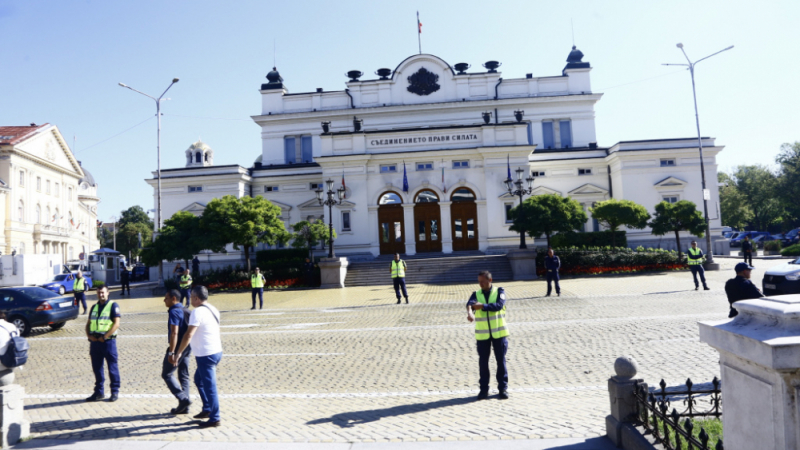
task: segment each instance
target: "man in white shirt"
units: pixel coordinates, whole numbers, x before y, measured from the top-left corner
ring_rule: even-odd
[[[194,379],[202,401],[203,410],[193,418],[200,419],[208,418],[208,421],[200,423],[200,428],[219,427],[221,423],[220,420],[219,401],[216,384],[216,368],[222,357],[222,348],[220,330],[220,313],[215,307],[207,303],[208,293],[206,287],[198,285],[192,288],[191,295],[191,303],[194,308],[188,321],[188,329],[181,342],[179,350],[175,353],[180,356],[190,344],[195,355],[197,366]],[[173,354],[170,358],[170,363],[177,364],[179,359]]]
[[[19,332],[15,325],[6,321],[6,315],[4,311],[0,311],[0,328],[4,329],[0,333],[0,355],[5,354],[8,349],[9,344],[13,335],[19,336]],[[9,369],[0,363],[0,371]]]

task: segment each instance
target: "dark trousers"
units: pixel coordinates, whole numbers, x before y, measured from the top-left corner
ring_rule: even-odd
[[[124,295],[126,287],[127,287],[127,290],[129,296],[131,294],[130,289],[130,282],[128,281],[122,281],[121,284],[121,295]]]
[[[252,305],[254,309],[256,305],[256,296],[258,296],[260,304],[260,308],[263,308],[263,288],[251,288],[252,301]]]
[[[704,274],[704,269],[702,265],[698,264],[699,265],[688,265],[691,271],[693,276],[695,286],[699,288],[698,278],[698,274],[701,280],[704,287],[707,287],[706,280]]]
[[[408,294],[406,288],[405,281],[405,277],[394,277],[393,280],[393,284],[397,299],[400,300],[401,296],[401,288],[402,290],[402,294],[405,299],[408,299]]]
[[[189,383],[190,379],[189,372],[189,361],[191,354],[191,347],[189,346],[179,357],[177,367],[169,362],[169,357],[165,352],[162,368],[162,377],[170,391],[179,401],[189,401]],[[177,370],[178,374],[177,381],[174,375]]]
[[[184,298],[186,298],[186,306],[189,306],[190,304],[191,288],[187,288],[185,289],[180,289],[181,295],[180,302],[182,303]]]
[[[480,376],[480,392],[489,392],[490,372],[489,361],[492,348],[494,351],[497,367],[496,379],[498,384],[498,391],[506,391],[508,383],[508,377],[505,357],[508,346],[507,338],[480,340],[477,341],[477,348],[479,356]]]
[[[105,380],[104,367],[104,361],[108,365],[111,393],[114,394],[118,393],[120,388],[120,376],[118,368],[118,356],[117,352],[116,339],[112,339],[104,342],[98,342],[94,341],[90,342],[90,356],[93,370],[96,382],[95,385],[94,393],[100,395],[104,395],[104,384]]]
[[[547,270],[546,276],[547,284],[547,296],[551,295],[552,288],[552,284],[554,281],[556,293],[560,295],[560,290],[559,279],[560,281],[558,270]]]
[[[74,292],[74,302],[75,306],[79,306],[81,303],[83,307],[83,311],[86,312],[87,308],[87,306],[85,298],[85,293],[83,292]]]
[[[222,352],[216,354],[200,357],[196,356],[197,367],[194,378],[195,383],[198,389],[202,402],[202,411],[210,413],[209,418],[210,422],[220,421],[220,415],[219,398],[217,393],[216,378],[216,367],[222,359]]]
[[[743,251],[744,258],[744,262],[750,264],[748,265],[752,265],[752,251]]]

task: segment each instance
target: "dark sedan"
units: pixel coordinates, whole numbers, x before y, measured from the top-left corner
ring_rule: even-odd
[[[20,287],[18,288],[6,288],[0,289],[0,309],[6,313],[7,321],[14,324],[19,330],[22,336],[28,336],[32,328],[48,326],[53,329],[61,329],[67,321],[76,319],[79,314],[79,308],[73,303],[73,299],[62,297],[52,291],[39,287]]]

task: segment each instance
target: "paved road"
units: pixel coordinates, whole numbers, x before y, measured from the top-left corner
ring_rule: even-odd
[[[723,260],[724,271],[707,274],[712,291],[695,291],[688,272],[564,280],[562,296],[545,298],[543,281],[502,283],[510,298],[508,318],[512,330],[508,358],[511,400],[477,402],[477,358],[471,325],[467,323],[464,305],[474,285],[410,285],[411,305],[395,305],[391,287],[364,287],[339,290],[288,291],[265,294],[265,309],[251,312],[249,294],[212,295],[211,300],[222,312],[224,357],[218,371],[223,427],[200,431],[187,416],[174,417],[164,413],[176,405],[160,378],[161,359],[166,346],[166,309],[160,299],[143,297],[120,300],[124,322],[118,343],[123,387],[119,403],[84,403],[94,384],[81,322],[72,322],[60,331],[36,331],[30,340],[32,358],[17,379],[27,390],[26,411],[36,437],[79,440],[123,439],[169,441],[360,443],[567,438],[591,438],[604,435],[604,418],[609,409],[606,384],[617,355],[632,354],[640,364],[640,375],[653,385],[663,378],[672,386],[691,378],[695,383],[708,381],[719,374],[717,353],[697,340],[697,321],[726,318],[727,306],[722,287],[735,261]],[[763,260],[758,270],[781,262]],[[192,411],[199,412],[199,398]]]

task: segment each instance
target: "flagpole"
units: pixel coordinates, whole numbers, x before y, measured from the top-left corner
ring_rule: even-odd
[[[417,24],[418,36],[419,54],[421,54],[421,26],[419,18],[419,13],[417,10]]]

